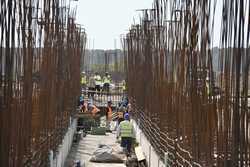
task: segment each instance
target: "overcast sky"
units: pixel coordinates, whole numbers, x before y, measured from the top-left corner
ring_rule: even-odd
[[[113,49],[115,44],[115,38],[117,41],[117,48],[121,47],[120,46],[120,35],[125,33],[130,26],[133,21],[133,17],[138,16],[139,12],[136,12],[137,9],[147,8],[151,8],[153,0],[78,0],[77,5],[77,22],[85,27],[87,32],[88,38],[91,42],[91,48],[93,48],[93,42],[94,44],[94,48],[99,49]]]
[[[120,35],[125,34],[134,20],[138,20],[140,12],[135,10],[147,8],[152,8],[153,0],[78,0],[78,2],[71,2],[76,3],[73,5],[77,5],[77,22],[83,25],[86,30],[88,37],[88,43],[87,48],[92,49],[115,49],[115,39],[116,41],[116,48],[120,48]],[[222,0],[217,0],[215,16],[214,25],[213,46],[219,46],[220,40],[221,23],[222,9]],[[248,0],[244,0],[245,4]],[[212,0],[212,7],[214,1]]]

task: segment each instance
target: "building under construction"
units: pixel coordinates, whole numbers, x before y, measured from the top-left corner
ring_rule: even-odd
[[[217,0],[153,0],[151,9],[141,9],[140,22],[132,24],[129,30],[122,38],[123,53],[118,62],[116,54],[111,54],[115,61],[109,62],[109,51],[104,51],[102,62],[103,67],[102,72],[110,71],[110,66],[114,67],[112,73],[120,74],[121,66],[125,71],[126,88],[121,92],[117,82],[112,90],[103,94],[95,91],[92,99],[97,107],[109,100],[117,101],[112,106],[115,112],[123,96],[127,97],[130,105],[128,110],[136,132],[135,137],[138,145],[141,145],[146,164],[151,167],[208,167],[212,166],[225,167],[250,167],[250,99],[249,95],[250,77],[250,2],[246,0],[223,0],[219,6]],[[90,65],[93,58],[84,58],[86,40],[87,36],[83,27],[76,23],[76,10],[70,6],[71,0],[1,0],[0,5],[0,126],[0,166],[7,167],[32,166],[36,167],[51,166],[65,166],[71,144],[79,126],[77,120],[79,116],[78,101],[81,94],[89,101],[88,90],[81,89],[80,81],[81,69],[95,71]],[[80,154],[84,154],[84,149],[90,145],[85,143],[83,137],[76,147],[81,147]],[[220,11],[220,26],[216,25],[216,10]],[[214,37],[219,36],[219,46],[214,46]],[[92,142],[97,142],[95,137],[91,136]],[[219,27],[219,35],[214,32]],[[105,135],[97,140],[104,140]],[[80,159],[85,162],[89,159]],[[101,113],[106,111],[101,109]]]

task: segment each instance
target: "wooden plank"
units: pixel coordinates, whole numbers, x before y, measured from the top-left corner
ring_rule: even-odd
[[[135,147],[135,153],[137,157],[138,161],[142,161],[146,159],[141,147],[142,146],[137,146],[139,147]]]

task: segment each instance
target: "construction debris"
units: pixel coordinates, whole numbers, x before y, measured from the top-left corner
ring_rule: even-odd
[[[91,162],[108,163],[123,163],[125,158],[125,154],[121,154],[121,152],[115,151],[111,146],[105,145],[99,145],[99,147],[93,154],[93,155],[90,160]]]

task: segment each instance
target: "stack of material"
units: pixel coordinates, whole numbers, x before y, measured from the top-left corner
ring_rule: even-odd
[[[90,160],[91,162],[106,163],[123,163],[125,158],[125,155],[120,152],[117,148],[111,146],[105,145],[99,145],[98,149],[93,153],[93,155]]]
[[[135,147],[135,152],[130,154],[132,155],[128,157],[126,161],[126,166],[129,167],[144,167],[148,166],[146,164],[146,159],[141,147],[142,146],[139,146]]]
[[[100,119],[100,127],[106,127],[107,126],[106,121],[106,116],[102,116]]]
[[[94,135],[106,135],[106,127],[92,127],[91,130],[91,134]]]

